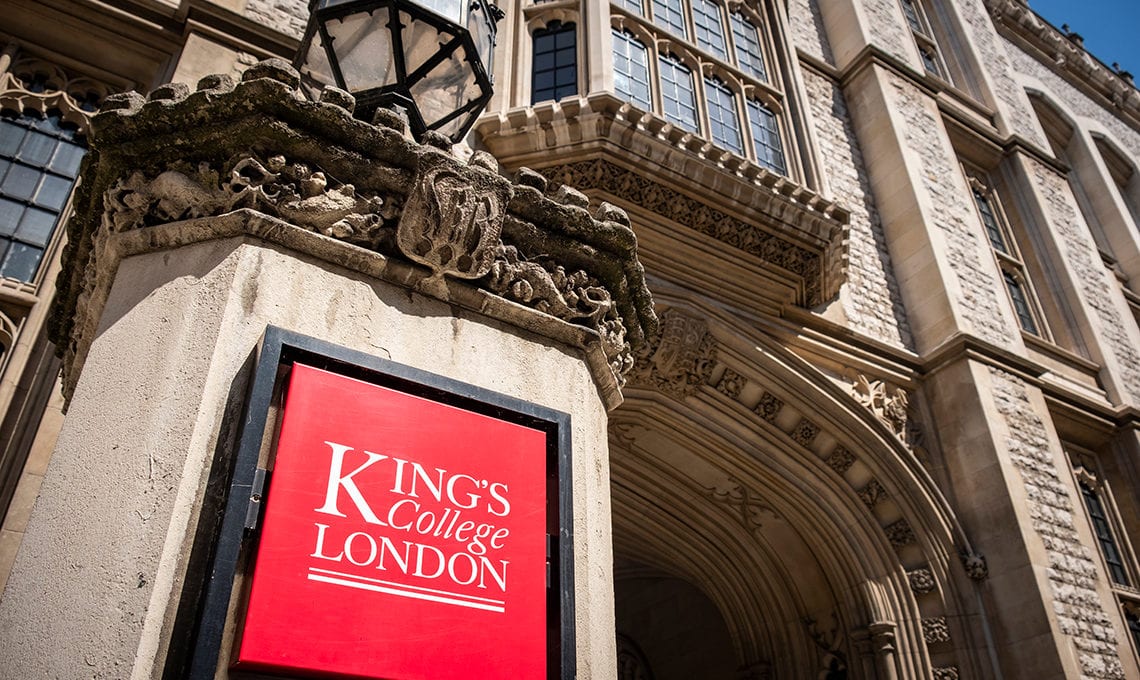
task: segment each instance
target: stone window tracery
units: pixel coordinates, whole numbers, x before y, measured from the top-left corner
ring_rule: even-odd
[[[768,170],[788,177],[793,174],[797,164],[788,157],[788,137],[794,132],[789,128],[786,95],[782,88],[783,78],[771,70],[770,41],[774,39],[762,18],[766,4],[746,3],[730,8],[718,0],[654,0],[648,8],[651,14],[645,21],[622,0],[612,3],[613,12],[615,93],[619,96],[661,116],[678,128],[696,134],[703,134],[719,148],[747,157]],[[640,49],[653,53],[646,61],[652,66],[644,86],[640,86]],[[690,102],[684,71],[704,82],[693,89]]]

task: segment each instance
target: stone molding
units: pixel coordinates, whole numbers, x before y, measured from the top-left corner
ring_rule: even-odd
[[[799,182],[772,172],[736,154],[715,147],[705,139],[676,127],[663,118],[601,91],[587,96],[542,103],[480,118],[474,129],[490,150],[506,164],[529,163],[552,180],[594,192],[670,220],[758,258],[764,265],[797,281],[796,304],[810,308],[835,297],[845,277],[849,211]],[[712,187],[720,200],[685,194],[678,189],[692,184],[693,172],[700,175],[697,185]],[[639,150],[641,169],[628,166],[633,145]],[[724,212],[724,205],[734,206],[736,215]]]
[[[983,0],[999,32],[1063,77],[1067,81],[1093,97],[1111,110],[1115,110],[1135,128],[1140,129],[1140,94],[1130,76],[1115,71],[1094,57],[1068,35],[1042,19],[1021,0]]]
[[[401,119],[381,114],[373,125],[352,118],[352,95],[329,88],[312,102],[300,91],[298,73],[282,60],[270,59],[247,69],[239,83],[227,75],[206,76],[193,93],[183,84],[163,85],[145,98],[135,92],[111,96],[91,123],[95,143],[85,165],[48,330],[63,359],[65,394],[70,394],[98,319],[88,303],[96,287],[110,282],[100,257],[111,239],[132,231],[241,210],[256,211],[340,244],[348,261],[358,249],[418,265],[431,275],[418,277],[416,291],[447,300],[450,288],[444,278],[462,279],[485,292],[595,332],[619,388],[645,338],[656,332],[657,320],[636,252],[636,240],[624,211],[603,203],[591,215],[586,196],[565,186],[550,191],[539,174],[522,169],[513,182],[500,175],[493,157],[478,152],[464,165],[441,140],[412,141]]]

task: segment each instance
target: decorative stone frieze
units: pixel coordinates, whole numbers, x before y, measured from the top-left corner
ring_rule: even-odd
[[[936,585],[933,575],[930,569],[924,568],[920,568],[908,572],[908,580],[912,591],[919,594],[923,594],[931,592],[935,589]]]
[[[843,475],[855,462],[855,456],[843,446],[840,446],[835,448],[826,460],[826,464],[834,470],[837,474]]]
[[[820,432],[820,427],[804,417],[799,421],[790,434],[792,439],[802,446],[808,447]],[[766,417],[766,419],[774,418],[774,415]]]
[[[857,493],[862,501],[869,509],[873,509],[878,502],[887,496],[886,490],[876,479],[872,478],[863,489]]]
[[[282,60],[267,60],[247,69],[239,82],[224,74],[204,77],[192,93],[185,85],[162,86],[145,98],[135,93],[112,95],[91,122],[95,143],[87,162],[69,231],[49,332],[64,359],[64,390],[69,395],[94,330],[93,295],[108,274],[98,264],[110,254],[116,235],[169,223],[248,210],[282,220],[281,228],[299,228],[390,260],[424,268],[409,283],[425,294],[449,300],[447,279],[463,279],[482,291],[593,331],[619,387],[646,335],[656,332],[656,321],[627,215],[605,203],[591,214],[584,195],[565,186],[548,193],[546,183],[536,172],[520,171],[513,183],[499,174],[493,157],[476,152],[466,164],[448,152],[438,140],[417,144],[397,117],[381,114],[373,125],[352,118],[353,97],[331,88],[311,102],[299,88],[299,74]]]
[[[910,524],[904,519],[900,519],[884,527],[884,531],[893,547],[900,548],[916,542],[916,536]]]
[[[773,423],[784,405],[783,401],[765,390],[757,404],[754,408],[754,412],[766,421]]]
[[[937,667],[933,669],[933,676],[934,680],[959,680],[959,669],[955,666],[947,666],[943,667]]]
[[[923,632],[924,639],[927,644],[936,644],[950,641],[950,635],[946,617],[923,618],[921,623]]]
[[[716,342],[703,319],[694,317],[678,309],[668,309],[660,315],[660,333],[644,345],[633,369],[627,377],[630,382],[657,389],[673,398],[681,400],[694,394],[701,385],[707,382],[714,367],[717,353]]]
[[[716,389],[723,394],[733,399],[738,397],[746,383],[746,379],[742,376],[731,369],[726,369],[716,385]]]

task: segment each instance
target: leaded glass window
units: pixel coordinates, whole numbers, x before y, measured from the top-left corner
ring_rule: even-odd
[[[716,78],[705,78],[705,87],[711,136],[714,142],[721,146],[739,154],[743,153],[741,141],[741,135],[734,94],[724,82]]]
[[[1020,326],[1026,332],[1037,335],[1038,329],[1025,288],[1017,275],[1010,271],[1003,270],[1003,277]]]
[[[661,93],[665,118],[682,128],[693,132],[697,132],[697,110],[691,70],[672,55],[664,55],[659,58]]]
[[[53,234],[61,212],[71,192],[85,149],[81,141],[75,139],[75,130],[63,124],[57,112],[42,118],[34,114],[19,115],[6,110],[0,118],[0,276],[30,282],[35,276],[46,248]]]
[[[756,100],[750,98],[747,102],[749,120],[757,161],[761,165],[782,175],[787,174],[782,142],[776,117],[768,107]]]
[[[555,20],[545,28],[535,31],[533,38],[532,103],[550,100],[556,101],[568,96],[577,94],[576,28],[574,23],[563,24]]]
[[[1079,484],[1085,505],[1104,558],[1113,581],[1120,585],[1126,586],[1130,585],[1123,559],[1115,539],[1106,513],[1099,494],[1084,481]]]
[[[613,39],[615,89],[618,95],[640,106],[646,110],[652,110],[651,102],[647,51],[644,45],[628,32],[613,30]]]
[[[687,40],[688,36],[682,0],[653,0],[653,22],[677,36]]]
[[[644,11],[641,0],[614,0],[617,5],[631,12],[642,16]]]
[[[724,60],[728,58],[721,15],[719,7],[709,0],[692,0],[694,27],[698,44],[707,51]]]
[[[763,81],[768,80],[762,49],[757,28],[747,19],[737,12],[730,13],[737,62],[743,71]]]
[[[1009,250],[994,210],[986,191],[980,187],[974,187],[973,192],[974,200],[987,235],[992,247],[999,252],[1008,254]]]

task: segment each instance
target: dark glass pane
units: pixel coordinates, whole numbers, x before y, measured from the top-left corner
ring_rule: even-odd
[[[553,34],[542,34],[535,32],[534,51],[536,55],[543,53],[548,53],[554,49],[555,42]]]
[[[535,91],[545,91],[554,87],[554,78],[552,72],[548,71],[540,73],[535,73],[534,86]]]
[[[982,191],[974,188],[973,193],[988,238],[993,248],[1003,253],[1009,253],[1005,240],[988,196]]]
[[[45,247],[50,238],[57,219],[56,213],[29,207],[25,212],[21,221],[16,235],[20,240]]]
[[[22,141],[25,134],[24,128],[7,120],[0,120],[0,155],[8,157],[14,157]]]
[[[46,165],[51,158],[57,142],[54,138],[46,135],[33,133],[26,136],[17,157],[20,160],[28,164],[42,167]]]
[[[546,28],[535,32],[532,74],[532,103],[560,98],[576,93],[576,29],[573,23],[563,24],[555,20]]]
[[[35,202],[39,205],[56,210],[60,210],[66,201],[71,190],[72,185],[72,181],[48,175],[45,175],[41,187],[36,197]]]
[[[9,160],[0,159],[0,182],[2,182],[11,164]]]
[[[14,234],[25,208],[21,203],[5,199],[0,199],[0,236],[9,236]]]
[[[572,25],[566,25],[571,27],[567,30],[563,30],[556,34],[554,44],[557,49],[575,48],[575,34]]]
[[[558,69],[556,73],[556,77],[555,79],[559,86],[574,82],[576,75],[576,66],[567,66]]]
[[[0,186],[0,192],[12,198],[25,199],[30,199],[35,191],[36,186],[41,173],[35,169],[17,164],[13,164]]]
[[[534,69],[536,73],[549,71],[555,67],[555,53],[550,51],[544,52],[540,52],[536,51],[534,55]]]
[[[1014,275],[1008,272],[1003,272],[1004,279],[1020,325],[1027,332],[1036,335],[1038,332],[1024,288]]]
[[[86,151],[78,145],[66,143],[61,143],[58,148],[54,157],[50,165],[50,170],[73,177],[77,174],[79,168]]]
[[[35,273],[42,255],[42,249],[14,242],[10,247],[0,268],[0,276],[12,278],[24,281],[30,281]]]
[[[912,30],[921,33],[925,32],[919,17],[919,11],[915,4],[915,0],[902,0],[902,5],[905,17]]]

